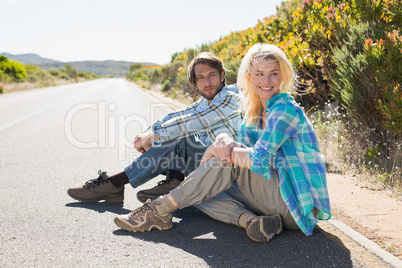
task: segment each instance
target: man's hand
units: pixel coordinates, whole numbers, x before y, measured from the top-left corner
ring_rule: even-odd
[[[153,131],[149,131],[145,133],[144,133],[140,136],[141,135],[137,135],[134,140],[134,147],[138,152],[143,153],[147,151],[152,147],[152,143],[154,140],[159,138],[160,136],[154,133],[151,132]]]
[[[152,142],[154,139],[154,134],[150,131],[146,133],[142,136],[141,143],[141,147],[145,150],[143,151],[148,151],[152,146]]]
[[[142,137],[139,135],[137,135],[134,139],[134,147],[138,152],[143,153],[146,151],[144,147],[143,147],[141,143]]]
[[[237,144],[228,134],[224,133],[218,135],[214,143],[209,146],[202,157],[200,165],[201,165],[213,156],[215,156],[218,160],[232,164],[233,164],[233,162],[231,158],[231,150],[233,147],[237,147]]]

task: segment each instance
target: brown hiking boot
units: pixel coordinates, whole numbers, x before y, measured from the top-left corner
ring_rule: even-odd
[[[172,217],[172,213],[161,214],[156,211],[155,206],[160,204],[159,200],[153,200],[155,201],[148,200],[144,205],[134,210],[128,214],[115,217],[114,221],[117,226],[126,231],[135,232],[139,232],[150,231],[153,229],[165,230],[173,228]]]
[[[160,196],[163,195],[167,194],[172,190],[178,186],[182,181],[172,178],[173,179],[159,181],[156,186],[150,189],[146,190],[139,191],[137,194],[137,198],[140,202],[144,203],[149,199],[154,200]]]
[[[280,214],[276,214],[272,216],[262,216],[256,217],[250,220],[247,226],[246,230],[248,237],[257,242],[267,242],[271,240],[276,234],[280,234],[283,228],[282,225],[282,220]]]
[[[98,172],[99,176],[97,179],[89,180],[85,184],[69,188],[67,192],[69,196],[75,199],[85,203],[94,203],[103,200],[110,203],[118,203],[123,202],[124,198],[124,186],[117,187],[110,182],[106,173],[99,170]]]
[[[166,180],[159,181],[157,185],[157,186],[154,187],[150,189],[139,191],[137,194],[137,198],[140,202],[144,203],[149,199],[154,200],[160,196],[163,195],[167,194],[172,190],[175,188],[183,181],[184,177],[182,174],[183,178],[183,179],[173,177],[172,173],[168,173]],[[178,176],[176,175],[176,177],[180,177]]]

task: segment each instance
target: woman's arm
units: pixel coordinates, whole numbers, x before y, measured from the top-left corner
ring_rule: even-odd
[[[245,146],[241,144],[236,143],[228,134],[225,133],[218,135],[214,143],[208,147],[203,156],[200,165],[201,165],[213,156],[215,156],[218,160],[239,166],[245,168],[250,169],[252,163]]]
[[[231,151],[231,159],[234,165],[247,169],[250,169],[252,164],[251,158],[250,157],[248,153],[246,148],[238,147],[233,147]]]
[[[233,147],[237,146],[236,142],[226,133],[220,133],[216,138],[216,139],[213,144],[210,145],[205,152],[201,160],[200,166],[201,165],[213,156],[215,156],[218,160],[230,163],[232,163],[231,157],[230,155],[232,147]]]

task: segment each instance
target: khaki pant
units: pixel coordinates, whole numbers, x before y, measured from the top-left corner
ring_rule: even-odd
[[[225,163],[219,161],[213,157],[195,170],[175,189],[170,192],[180,209],[194,205],[209,216],[222,222],[239,225],[238,221],[241,214],[245,212],[250,211],[257,215],[267,215],[280,214],[282,218],[284,226],[291,229],[299,229],[289,212],[280,194],[277,173],[273,168],[271,171],[273,179],[269,180],[249,170]]]

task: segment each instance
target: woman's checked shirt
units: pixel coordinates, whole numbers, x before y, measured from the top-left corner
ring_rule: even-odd
[[[273,96],[267,103],[267,117],[265,129],[255,125],[247,126],[243,123],[236,141],[246,145],[250,157],[252,161],[251,172],[263,175],[266,179],[271,179],[270,166],[274,167],[278,173],[281,195],[296,223],[306,235],[311,235],[317,220],[328,220],[331,216],[330,205],[327,188],[325,161],[319,149],[319,144],[313,128],[302,110],[297,104],[289,93],[284,93]],[[318,209],[318,216],[314,216],[312,211],[314,207]]]

